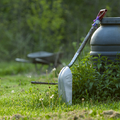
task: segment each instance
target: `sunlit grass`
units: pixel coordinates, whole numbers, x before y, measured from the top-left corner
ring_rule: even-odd
[[[120,104],[119,100],[117,101],[112,101],[111,99],[107,99],[103,102],[99,101],[91,101],[93,100],[88,101],[84,99],[79,100],[79,101],[76,105],[75,103],[70,106],[66,105],[65,103],[61,102],[61,100],[58,96],[58,90],[57,85],[49,85],[35,84],[31,84],[31,81],[49,82],[53,82],[57,83],[58,74],[57,72],[53,70],[52,72],[44,74],[45,75],[35,74],[31,73],[31,71],[29,72],[12,75],[2,75],[0,78],[0,119],[4,118],[9,119],[10,119],[16,116],[19,117],[26,119],[24,120],[31,119],[59,119],[63,120],[72,119],[90,119],[104,120],[109,119],[111,120],[117,116],[110,118],[110,115],[106,117],[107,116],[103,114],[103,111],[113,110],[119,113]]]
[[[81,114],[86,118],[95,118],[104,119],[102,112],[106,110],[111,110],[111,109],[119,112],[120,104],[120,102],[111,101],[110,99],[106,100],[103,104],[103,102],[93,101],[80,100],[79,104],[75,104],[70,106],[68,106],[65,104],[60,102],[59,97],[58,100],[55,94],[54,94],[56,90],[56,86],[44,85],[35,85],[31,84],[31,81],[35,80],[36,81],[40,80],[42,77],[40,76],[32,76],[30,77],[22,75],[18,75],[14,76],[5,76],[1,77],[0,94],[0,112],[1,118],[4,116],[9,116],[9,117],[14,115],[19,114],[22,116],[25,116],[33,118],[37,118],[39,117],[44,118],[44,116],[47,120],[47,117],[51,118],[55,116],[58,118],[71,117],[67,114],[71,114],[72,115],[71,118],[76,115],[77,117],[80,113]],[[50,77],[48,76],[46,76],[46,79]],[[87,113],[86,115],[84,112],[85,110]],[[43,76],[44,80],[45,78],[45,76]],[[56,99],[53,98],[56,97]]]

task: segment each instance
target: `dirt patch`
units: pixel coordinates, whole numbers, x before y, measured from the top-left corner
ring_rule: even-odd
[[[86,110],[83,111],[76,110],[67,112],[52,114],[51,116],[49,113],[50,117],[49,120],[58,120],[59,117],[59,120],[95,120],[89,115],[89,111],[84,111]],[[45,115],[45,117],[46,117],[46,116]]]
[[[116,118],[114,119],[119,118],[120,118],[120,112],[118,112],[111,110],[107,110],[109,111],[103,111],[102,115],[105,117],[112,118]]]
[[[39,116],[34,118],[35,117],[31,118],[26,116],[19,115],[21,114],[16,114],[12,116],[9,117],[5,116],[2,118],[0,120],[22,120],[26,119],[35,120],[49,120],[47,119],[52,120],[59,120],[57,119],[62,120],[97,120],[97,114],[92,116],[91,115],[91,111],[89,110],[90,111],[86,110],[81,111],[79,110],[75,110],[73,111],[64,112],[56,113],[50,113],[43,116]],[[105,119],[110,118],[114,118],[112,119],[120,118],[120,113],[112,110],[105,110],[107,111],[103,111],[100,115],[100,117],[98,114],[98,119],[107,118]]]
[[[91,117],[90,116],[88,111],[79,111],[75,110],[73,111],[66,112],[60,113],[62,112],[58,113],[51,113],[47,114],[44,116],[39,117],[39,116],[35,118],[30,118],[25,116],[19,115],[21,114],[16,114],[10,117],[4,117],[1,119],[0,120],[7,120],[5,119],[10,120],[24,120],[26,118],[32,120],[49,120],[47,119],[52,120],[59,120],[57,119],[62,120],[95,120]]]
[[[1,119],[0,120],[21,120],[25,117],[19,114],[16,114],[10,117],[6,116],[5,116]]]
[[[15,114],[11,116],[5,116],[0,119],[1,120],[42,120],[40,119],[32,118],[25,116],[20,115],[22,114]]]

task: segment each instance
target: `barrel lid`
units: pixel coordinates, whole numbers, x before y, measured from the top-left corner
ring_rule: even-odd
[[[112,25],[120,24],[120,17],[106,17],[102,19],[100,24],[104,25],[105,24],[114,24]]]

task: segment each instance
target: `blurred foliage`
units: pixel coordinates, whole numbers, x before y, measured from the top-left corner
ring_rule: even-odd
[[[12,60],[16,57],[23,57],[25,58],[28,53],[38,51],[42,51],[57,52],[62,46],[62,50],[64,50],[67,57],[75,53],[73,44],[71,43],[75,42],[79,43],[81,42],[81,38],[85,37],[85,36],[89,30],[93,21],[96,17],[100,9],[107,8],[108,10],[106,16],[117,17],[115,16],[119,17],[120,13],[120,2],[119,0],[113,1],[115,0],[108,1],[110,0],[79,0],[74,0],[76,1],[68,0],[15,0],[0,0],[0,54],[1,58],[0,60]],[[76,48],[78,48],[79,44],[76,44]]]
[[[34,65],[29,63],[28,64],[24,63],[20,63],[22,64],[15,62],[1,62],[0,65],[0,76],[12,75],[11,76],[18,74],[16,75],[20,74],[24,74],[22,75],[27,74],[25,75],[30,74],[35,74],[35,72],[37,76],[37,72]],[[39,73],[40,75],[40,72]]]

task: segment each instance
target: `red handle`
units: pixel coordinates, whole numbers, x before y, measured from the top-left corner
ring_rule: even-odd
[[[107,9],[101,9],[96,18],[94,21],[95,22],[91,25],[93,26],[97,26],[98,24],[102,19],[107,11]]]
[[[104,16],[107,11],[107,9],[101,9],[97,16],[97,18],[98,16],[100,21]]]

